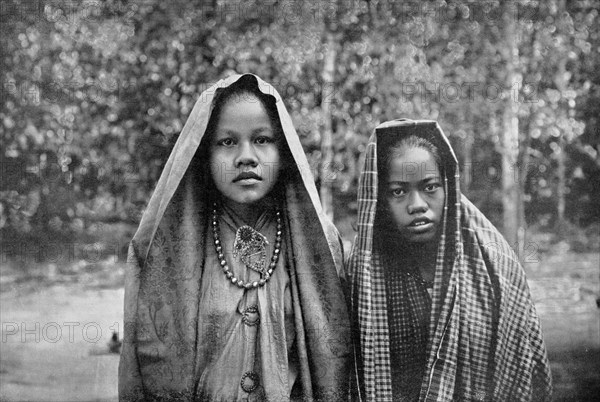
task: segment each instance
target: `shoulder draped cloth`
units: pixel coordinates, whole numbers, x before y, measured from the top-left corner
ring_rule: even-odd
[[[199,97],[172,151],[130,245],[125,287],[125,325],[123,346],[119,368],[119,394],[121,400],[195,400],[198,380],[196,349],[204,340],[198,338],[198,311],[203,270],[205,244],[214,240],[205,237],[212,209],[208,202],[205,174],[190,167],[204,136],[216,91],[237,81],[242,76],[236,75],[218,82]],[[274,96],[286,143],[292,158],[292,171],[284,185],[284,231],[287,237],[287,251],[294,317],[301,391],[305,400],[340,400],[346,398],[351,358],[349,319],[340,278],[342,271],[342,252],[338,233],[322,211],[310,168],[291,120],[280,96],[272,86],[255,77],[262,92]]]
[[[378,190],[378,149],[386,149],[399,137],[413,134],[427,138],[439,148],[445,173],[444,182],[446,198],[441,238],[438,249],[429,327],[425,369],[420,388],[419,401],[481,400],[506,401],[548,401],[551,395],[551,376],[537,313],[531,299],[524,272],[517,257],[503,237],[478,209],[460,193],[458,163],[449,142],[436,121],[414,121],[401,119],[384,123],[377,127],[368,144],[364,166],[360,179],[358,197],[358,233],[353,245],[348,272],[350,282],[360,394],[361,398],[368,401],[396,401],[392,386],[390,352],[390,329],[382,255],[373,242]],[[397,261],[395,269],[401,269],[402,261]]]

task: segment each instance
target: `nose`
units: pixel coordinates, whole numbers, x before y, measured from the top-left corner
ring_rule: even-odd
[[[256,167],[258,164],[258,158],[256,154],[255,150],[253,146],[250,142],[244,141],[239,144],[239,151],[234,162],[237,169],[243,166],[247,166]]]
[[[419,191],[413,191],[409,193],[408,207],[407,205],[409,215],[410,214],[414,214],[420,212],[426,212],[428,209],[428,205],[421,195]]]

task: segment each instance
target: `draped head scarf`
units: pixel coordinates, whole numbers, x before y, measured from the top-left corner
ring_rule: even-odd
[[[197,396],[198,373],[196,351],[203,340],[198,338],[198,310],[205,255],[206,233],[211,217],[210,190],[206,172],[198,168],[198,158],[207,155],[202,149],[216,94],[241,79],[254,81],[262,93],[274,97],[278,117],[283,133],[283,142],[287,157],[285,180],[281,182],[280,192],[284,198],[283,225],[287,238],[286,243],[297,347],[300,384],[303,398],[307,400],[339,400],[346,396],[351,353],[347,341],[350,337],[349,319],[339,275],[342,271],[342,252],[338,232],[323,213],[308,163],[289,115],[277,90],[257,77],[247,74],[231,76],[216,83],[199,97],[171,153],[130,245],[125,288],[125,331],[119,371],[119,392],[121,400],[194,400]]]
[[[389,301],[386,284],[386,269],[402,270],[405,260],[394,261],[392,268],[378,242],[377,212],[378,178],[386,150],[404,137],[412,135],[425,138],[439,149],[445,194],[444,214],[437,253],[429,323],[422,328],[410,328],[427,339],[425,354],[426,363],[415,401],[484,400],[506,401],[549,400],[551,393],[551,377],[538,317],[530,295],[524,272],[517,257],[501,234],[460,191],[458,161],[447,138],[435,121],[415,121],[401,119],[380,124],[369,141],[358,191],[358,231],[351,253],[348,272],[350,282],[360,396],[367,401],[385,401],[398,400],[393,392],[392,366],[398,363],[390,360],[391,330],[397,323],[389,322]],[[402,306],[406,309],[416,306]]]

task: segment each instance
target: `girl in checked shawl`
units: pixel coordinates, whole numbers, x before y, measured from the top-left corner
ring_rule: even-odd
[[[480,211],[459,192],[458,160],[439,126],[435,121],[414,121],[401,119],[384,123],[377,127],[368,145],[365,162],[359,185],[359,213],[358,232],[350,259],[349,273],[351,285],[360,396],[365,401],[545,401],[551,398],[551,378],[539,322],[521,265],[506,241]]]
[[[130,261],[125,290],[125,335],[119,370],[120,400],[282,401],[289,400],[341,400],[347,395],[351,359],[349,318],[340,280],[342,254],[337,231],[323,214],[308,163],[284,105],[274,88],[252,75],[235,76],[220,81],[200,96],[176,143],[130,246]]]

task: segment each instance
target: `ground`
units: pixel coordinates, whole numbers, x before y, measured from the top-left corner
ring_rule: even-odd
[[[554,395],[556,401],[600,401],[600,309],[597,303],[600,293],[599,279],[600,273],[600,256],[596,254],[561,253],[544,259],[538,263],[525,264],[533,297],[539,314],[551,364],[555,390]]]
[[[103,264],[86,264],[68,270],[52,269],[49,276],[34,275],[34,279],[24,280],[17,275],[4,271],[0,277],[0,316],[2,323],[2,337],[0,345],[0,401],[117,401],[117,384],[118,354],[109,353],[107,345],[114,330],[122,330],[123,305],[122,266],[111,270],[109,262]]]
[[[80,263],[62,267],[55,264],[42,264],[28,271],[28,277],[23,277],[18,268],[7,264],[0,265],[0,319],[2,327],[0,347],[0,401],[117,401],[117,379],[118,355],[109,353],[106,346],[114,330],[122,330],[123,296],[123,267],[105,261],[97,264]],[[529,277],[529,282],[543,326],[555,383],[555,396],[557,401],[597,401],[600,394],[600,321],[596,300],[600,295],[599,279],[600,257],[597,253],[581,254],[567,252],[544,257],[539,261],[527,261],[524,265]]]

